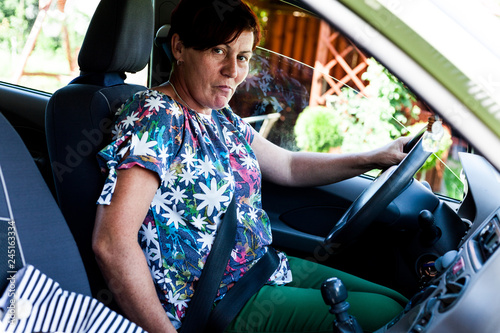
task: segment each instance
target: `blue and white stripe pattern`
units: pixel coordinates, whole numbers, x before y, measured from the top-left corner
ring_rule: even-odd
[[[141,333],[145,331],[122,316],[111,310],[97,300],[91,297],[63,290],[60,285],[32,266],[27,264],[21,277],[7,288],[0,300],[0,332],[69,332],[73,333],[82,332],[108,332]]]

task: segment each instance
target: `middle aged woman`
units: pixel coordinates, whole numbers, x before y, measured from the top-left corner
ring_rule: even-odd
[[[214,2],[202,0],[182,0],[173,13],[169,44],[174,63],[169,82],[133,96],[117,113],[114,140],[98,154],[102,166],[108,177],[99,201],[93,243],[97,259],[112,291],[122,309],[127,316],[150,332],[172,332],[180,328],[195,288],[214,240],[215,231],[231,200],[235,200],[237,207],[237,233],[234,247],[219,289],[218,300],[269,250],[272,241],[270,222],[261,204],[261,177],[286,186],[310,186],[328,184],[358,175],[374,168],[384,168],[400,162],[404,156],[402,148],[407,139],[399,139],[384,147],[366,153],[338,155],[287,151],[266,140],[232,111],[228,104],[236,89],[248,74],[250,58],[260,38],[260,30],[255,15],[244,2],[233,0],[224,7],[214,6]],[[350,313],[356,316],[364,330],[371,331],[379,328],[402,310],[407,300],[398,293],[331,268],[277,252],[281,263],[265,285],[250,299],[229,326],[226,332],[331,332],[333,318],[323,301],[319,289],[321,282],[330,277],[341,277],[349,291]]]

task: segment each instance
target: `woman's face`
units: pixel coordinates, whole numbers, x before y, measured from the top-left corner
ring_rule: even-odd
[[[207,50],[201,51],[190,48],[184,48],[177,58],[183,62],[180,66],[177,66],[176,71],[178,71],[175,76],[174,84],[182,98],[189,106],[199,112],[211,112],[212,109],[219,109],[227,105],[234,93],[236,88],[247,76],[249,69],[249,61],[252,55],[252,51],[254,36],[251,31],[243,31],[238,38],[228,44],[218,45]],[[178,83],[181,85],[177,88]]]

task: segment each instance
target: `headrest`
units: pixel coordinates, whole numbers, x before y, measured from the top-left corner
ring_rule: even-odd
[[[147,65],[154,38],[153,15],[152,0],[101,0],[92,18],[79,54],[78,60],[80,68],[82,74],[93,72],[137,72],[141,70]]]

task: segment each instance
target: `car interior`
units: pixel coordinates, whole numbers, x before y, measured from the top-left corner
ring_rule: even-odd
[[[25,262],[34,266],[60,283],[62,288],[89,295],[90,291],[89,281],[76,243],[66,221],[30,153],[20,137],[4,116],[0,114],[0,142],[9,142],[0,146],[0,161],[6,189],[0,197],[0,216],[9,217],[6,194],[8,194],[15,225]],[[7,235],[8,226],[7,221],[1,221],[1,235]],[[7,244],[3,243],[3,264],[7,264]],[[1,288],[5,288],[8,280],[3,278]],[[20,263],[22,258],[16,258]]]
[[[364,175],[330,185],[311,188],[287,188],[267,182],[263,183],[263,206],[272,221],[273,245],[289,254],[326,264],[398,290],[410,299],[406,321],[399,318],[382,329],[397,332],[441,332],[436,326],[427,326],[429,322],[446,323],[448,328],[442,332],[453,332],[455,318],[470,316],[471,307],[463,304],[460,297],[474,304],[481,303],[481,297],[488,298],[488,290],[480,285],[491,285],[499,273],[498,268],[484,273],[480,270],[494,255],[500,241],[497,192],[500,187],[498,172],[481,155],[461,154],[466,178],[471,186],[463,202],[447,200],[434,194],[425,184],[412,179],[413,175],[428,156],[419,141],[413,143],[413,150],[399,168],[386,169],[376,181]],[[101,0],[91,21],[79,54],[80,76],[53,94],[3,87],[0,91],[0,143],[0,160],[25,260],[61,284],[62,288],[95,297],[115,310],[119,310],[97,266],[91,246],[91,238],[97,198],[105,181],[94,156],[108,141],[112,128],[112,116],[131,95],[147,88],[141,85],[125,83],[126,73],[135,73],[150,65],[150,86],[165,82],[171,66],[160,44],[154,45],[156,33],[169,22],[168,14],[175,6],[176,0],[155,1],[155,12],[151,0]],[[492,307],[481,315],[494,316]],[[452,308],[455,312],[452,317],[447,311]],[[5,210],[0,200],[0,214]],[[434,297],[432,305],[427,300]]]
[[[148,62],[153,41],[152,3],[148,0],[141,1],[101,1],[91,22],[79,54],[79,62],[81,75],[65,87],[54,93],[47,104],[46,115],[46,132],[49,155],[54,177],[55,191],[60,208],[75,238],[87,271],[92,278],[92,293],[106,304],[112,297],[101,275],[93,254],[91,243],[93,225],[96,209],[96,199],[102,190],[104,179],[95,157],[110,139],[112,127],[112,117],[121,105],[136,92],[144,90],[144,86],[123,83],[127,72],[135,72],[144,68]]]

